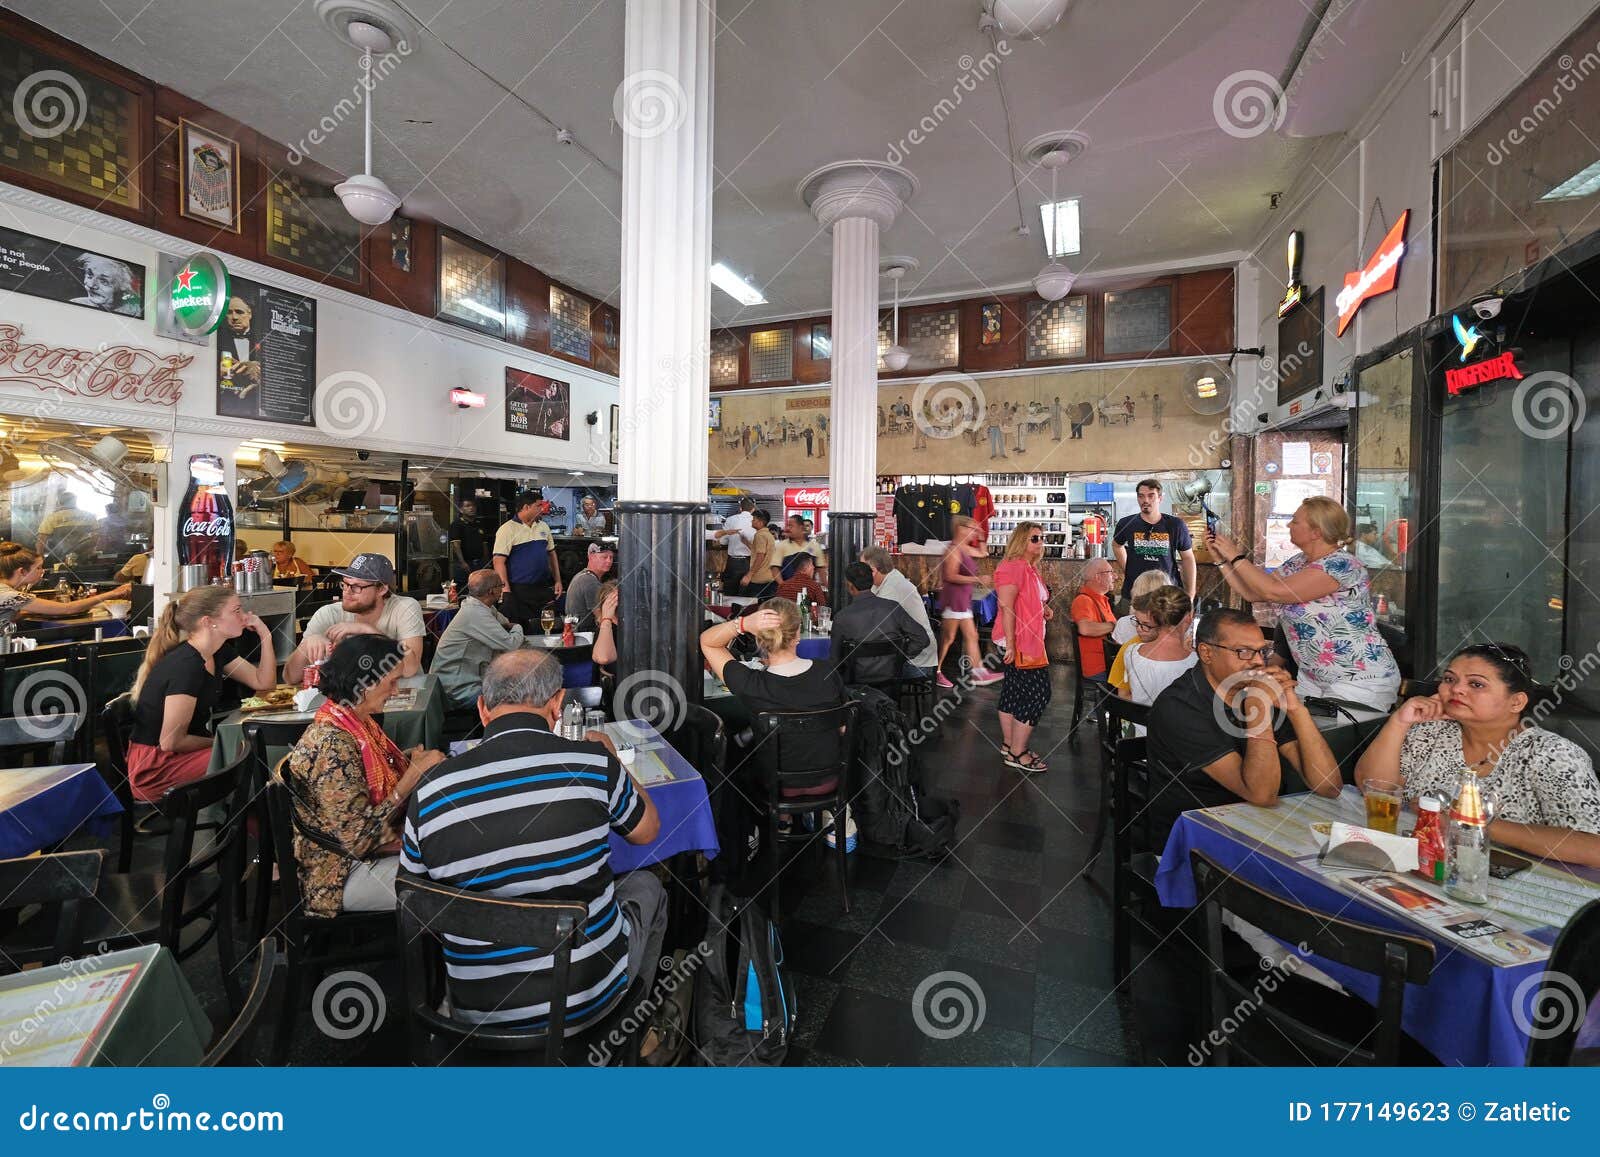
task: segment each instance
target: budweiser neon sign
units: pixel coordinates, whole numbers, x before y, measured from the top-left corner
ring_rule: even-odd
[[[830,504],[831,492],[830,488],[790,488],[785,491],[785,506],[792,508],[805,508],[820,509],[827,508]]]
[[[1500,355],[1465,366],[1446,369],[1445,376],[1447,392],[1451,395],[1458,395],[1464,390],[1502,379],[1520,380],[1524,377],[1514,360],[1514,351],[1508,350]]]
[[[1363,269],[1346,274],[1343,287],[1336,298],[1338,317],[1336,336],[1341,336],[1365,301],[1393,290],[1396,286],[1399,262],[1405,251],[1404,235],[1409,213],[1408,209],[1401,212],[1396,222],[1383,239]]]
[[[183,383],[179,373],[193,361],[193,354],[175,354],[162,357],[143,347],[110,344],[94,350],[47,346],[41,343],[24,343],[21,325],[0,322],[0,381],[31,385],[42,391],[54,390],[77,397],[173,406],[181,399]]]

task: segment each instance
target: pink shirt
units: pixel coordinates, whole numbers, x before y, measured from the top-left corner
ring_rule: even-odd
[[[1015,649],[1020,655],[1039,655],[1044,653],[1045,633],[1043,610],[1048,591],[1034,569],[1023,559],[1013,559],[1001,563],[996,570],[993,581],[996,589],[1009,586],[1016,588],[1017,593],[1013,603],[1013,613],[1016,625],[1017,643]],[[1004,615],[998,616],[992,630],[992,637],[996,642],[1005,641]]]

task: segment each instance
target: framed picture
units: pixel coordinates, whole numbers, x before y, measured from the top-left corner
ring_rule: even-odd
[[[504,296],[505,276],[505,259],[502,254],[441,228],[438,232],[438,250],[436,296],[436,317],[500,338],[505,336]]]
[[[391,260],[394,267],[401,272],[410,273],[412,269],[412,239],[413,225],[412,220],[397,216],[391,219],[390,227]]]
[[[146,269],[142,264],[84,250],[71,245],[0,227],[0,295],[8,291],[66,304],[72,304],[129,317],[143,318]]]
[[[1002,329],[1003,307],[999,302],[982,304],[980,312],[980,345],[985,346],[1000,344],[1002,340]]]
[[[317,303],[314,299],[238,277],[230,278],[231,295],[217,336],[217,415],[315,427]]]
[[[235,233],[241,231],[240,212],[239,146],[237,141],[180,117],[178,137],[178,165],[180,189],[179,210],[182,216]]]
[[[708,401],[708,423],[710,431],[720,431],[722,423],[722,409],[723,399],[719,397],[711,397]]]
[[[570,384],[530,372],[507,367],[506,376],[505,422],[507,431],[566,441],[571,440]]]
[[[1103,351],[1107,357],[1144,355],[1170,352],[1172,348],[1173,287],[1171,282],[1123,291],[1109,291],[1104,294]]]
[[[610,408],[609,456],[611,464],[617,464],[619,459],[620,417],[620,406],[614,403]]]
[[[831,360],[831,323],[819,322],[811,325],[810,340],[811,357],[813,361],[826,361]]]
[[[331,183],[288,168],[274,170],[266,186],[265,253],[272,258],[317,271],[359,285],[365,280],[361,262],[362,228],[345,210]]]

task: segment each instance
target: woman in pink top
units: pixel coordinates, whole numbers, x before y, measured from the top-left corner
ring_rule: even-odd
[[[1037,564],[1043,555],[1043,533],[1040,524],[1025,521],[1013,531],[994,579],[1000,609],[991,635],[997,645],[1003,645],[1007,670],[999,704],[999,716],[1003,738],[1002,757],[1007,765],[1033,774],[1049,770],[1042,757],[1028,748],[1030,737],[1050,700],[1050,673],[1045,647],[1045,623],[1052,618],[1048,589],[1037,571]]]
[[[974,684],[988,684],[1004,677],[982,666],[972,608],[973,587],[980,581],[976,560],[986,553],[979,543],[980,527],[970,518],[959,516],[953,520],[952,542],[942,561],[942,586],[940,591],[941,623],[936,682],[942,688],[953,688],[954,684],[945,676],[942,669],[946,655],[959,634],[961,638],[970,676]]]

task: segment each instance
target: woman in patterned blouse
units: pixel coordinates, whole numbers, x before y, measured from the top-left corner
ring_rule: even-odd
[[[1600,787],[1588,753],[1570,741],[1540,728],[1525,716],[1539,689],[1531,678],[1527,654],[1508,643],[1465,647],[1452,659],[1435,695],[1409,699],[1397,710],[1359,760],[1355,774],[1358,785],[1370,778],[1402,781],[1407,798],[1429,793],[1447,802],[1454,799],[1463,767],[1473,768],[1492,806],[1491,839],[1534,856],[1600,867]]]
[[[1377,627],[1370,597],[1367,571],[1348,549],[1351,542],[1349,514],[1333,499],[1317,496],[1304,500],[1288,523],[1289,539],[1300,550],[1272,574],[1255,564],[1225,535],[1207,534],[1208,545],[1231,589],[1247,600],[1278,603],[1287,640],[1299,669],[1296,689],[1298,696],[1331,698],[1385,710],[1393,705],[1401,682],[1398,665]]]
[[[288,758],[289,781],[300,821],[343,847],[344,855],[324,847],[295,830],[294,843],[306,905],[314,915],[333,916],[342,911],[380,911],[394,908],[399,834],[406,801],[424,773],[443,757],[419,746],[402,753],[373,718],[396,688],[405,652],[386,635],[360,634],[347,637],[337,645],[321,666],[318,688],[328,698]]]

